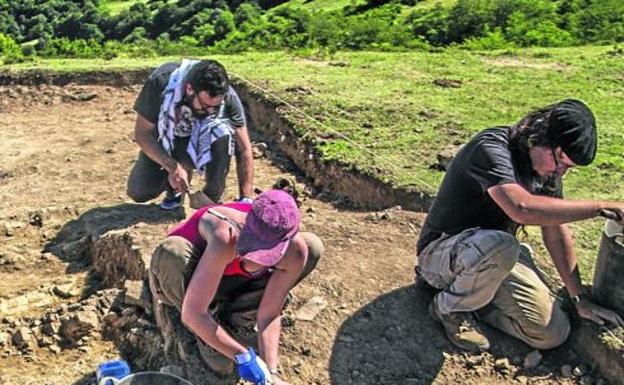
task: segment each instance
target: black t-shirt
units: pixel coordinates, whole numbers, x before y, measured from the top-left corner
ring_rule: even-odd
[[[516,160],[512,154],[509,144],[509,127],[496,127],[481,131],[462,148],[449,166],[437,195],[430,209],[421,232],[417,247],[419,253],[432,241],[438,238],[442,233],[457,234],[467,229],[476,227],[506,231],[515,235],[519,226],[509,218],[490,196],[487,191],[491,187],[510,183],[527,184],[521,183]],[[538,182],[536,177],[527,188],[531,192],[544,195],[561,196],[561,178],[552,178]]]
[[[159,116],[161,105],[164,99],[163,92],[167,85],[170,75],[178,68],[179,64],[173,62],[164,64],[152,72],[139,94],[134,105],[134,110],[152,123],[157,124]],[[230,86],[224,98],[224,104],[222,111],[223,118],[227,118],[235,129],[246,125],[246,121],[243,107],[239,97],[233,88]],[[178,134],[176,129],[176,136]]]

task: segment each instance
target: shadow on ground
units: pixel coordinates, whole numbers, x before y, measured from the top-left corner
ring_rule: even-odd
[[[390,385],[412,385],[464,383],[513,383],[518,380],[541,379],[556,377],[562,357],[567,356],[565,347],[545,352],[543,363],[537,368],[529,370],[522,369],[522,360],[532,349],[523,343],[492,328],[484,326],[484,330],[494,345],[490,352],[479,354],[469,354],[456,349],[447,341],[441,326],[429,317],[427,307],[436,291],[413,285],[398,289],[383,295],[361,308],[342,324],[338,332],[332,350],[329,366],[331,385],[344,385],[348,384],[369,385],[385,384]]]
[[[51,252],[61,260],[68,263],[67,273],[73,273],[87,269],[90,262],[84,255],[88,246],[86,237],[96,238],[105,233],[112,230],[123,229],[142,222],[150,224],[167,223],[174,223],[183,219],[185,214],[182,210],[164,211],[156,204],[142,204],[124,203],[115,206],[99,207],[88,210],[75,219],[68,222],[64,225],[54,238],[45,245],[44,251]]]
[[[363,385],[384,384],[429,384],[436,376],[443,362],[443,351],[448,344],[438,332],[431,333],[435,323],[426,315],[426,307],[434,292],[419,289],[414,286],[409,286],[384,294],[362,308],[342,324],[336,336],[330,360],[330,376],[332,385],[355,384]]]

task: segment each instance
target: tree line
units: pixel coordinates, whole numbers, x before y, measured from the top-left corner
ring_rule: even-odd
[[[458,0],[452,7],[411,8],[421,0],[400,0],[388,1],[372,0],[354,1],[341,9],[333,11],[317,11],[285,4],[265,9],[282,1],[208,0],[150,0],[133,4],[130,8],[114,15],[102,10],[101,0],[0,0],[0,53],[6,62],[24,60],[31,56],[58,57],[113,57],[125,55],[140,56],[204,53],[208,51],[232,53],[248,50],[301,49],[316,49],[324,51],[372,49],[381,50],[429,49],[451,45],[461,45],[470,49],[490,49],[532,46],[565,46],[592,43],[624,42],[624,0]]]

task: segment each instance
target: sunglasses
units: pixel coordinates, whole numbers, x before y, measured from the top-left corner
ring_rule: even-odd
[[[556,168],[557,171],[561,170],[564,171],[571,168],[576,166],[577,165],[571,162],[567,162],[564,158],[564,154],[560,147],[555,148],[551,147],[552,156],[555,164]]]

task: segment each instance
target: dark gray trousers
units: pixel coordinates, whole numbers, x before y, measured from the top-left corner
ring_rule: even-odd
[[[127,195],[136,202],[145,202],[155,198],[164,191],[171,188],[168,182],[168,173],[160,165],[149,158],[144,152],[140,151],[137,160],[130,173],[127,183]],[[229,171],[231,154],[230,143],[233,139],[229,134],[216,140],[211,147],[211,160],[205,167],[204,175],[205,183],[202,190],[207,196],[215,202],[220,202],[225,186],[226,177]],[[186,150],[189,138],[176,137],[174,141],[174,148],[171,155],[177,161],[189,172],[190,179],[194,166]]]

